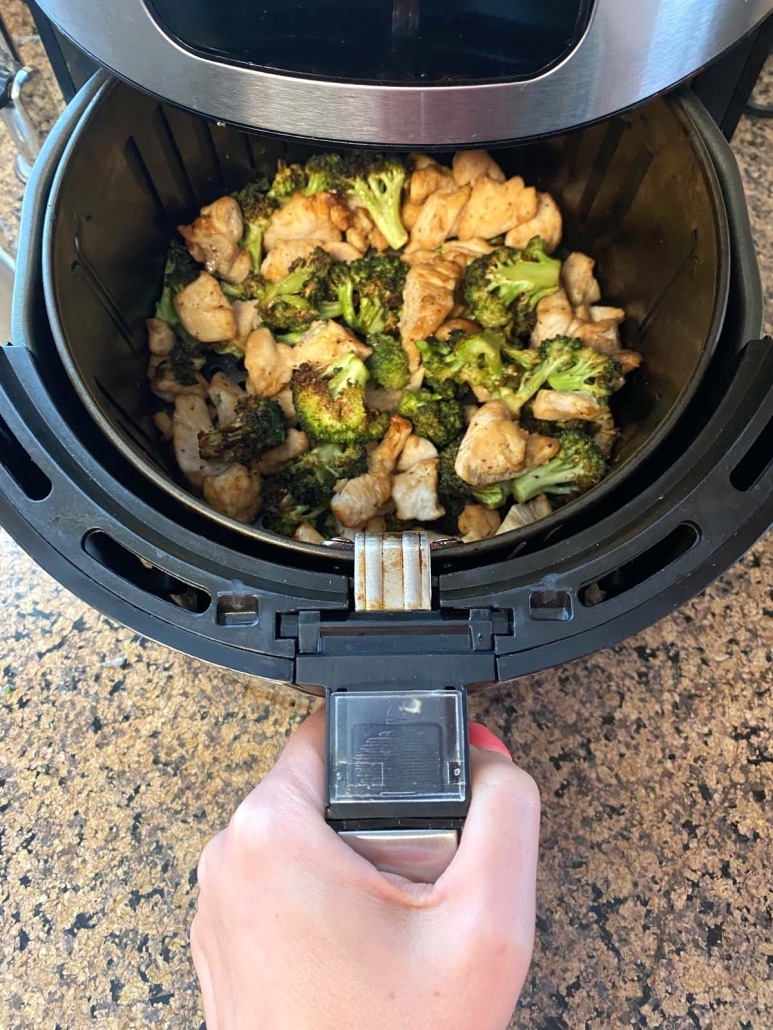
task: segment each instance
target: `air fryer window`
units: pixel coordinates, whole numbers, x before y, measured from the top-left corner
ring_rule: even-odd
[[[246,4],[239,0],[152,0],[150,7],[165,30],[190,49],[215,59],[282,73],[361,82],[438,85],[531,78],[562,58],[578,41],[588,21],[592,0],[290,0],[266,0],[259,4]]]

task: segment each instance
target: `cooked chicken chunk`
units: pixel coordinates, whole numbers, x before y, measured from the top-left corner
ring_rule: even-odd
[[[377,411],[385,411],[389,413],[395,413],[402,390],[391,390],[373,385],[369,383],[366,388],[366,402],[369,407]]]
[[[419,368],[420,356],[414,342],[432,334],[445,320],[454,308],[454,291],[461,274],[460,266],[438,255],[431,263],[411,267],[407,275],[403,293],[404,305],[400,325],[402,343],[408,357],[409,367],[412,372]]]
[[[207,389],[206,380],[198,373],[193,383],[180,383],[176,377],[173,365],[168,359],[175,343],[174,333],[168,324],[152,317],[146,321],[148,332],[148,344],[151,355],[147,372],[152,392],[162,400],[172,402],[177,395],[192,395],[205,396]]]
[[[600,299],[601,295],[599,285],[593,274],[595,265],[595,261],[588,256],[579,252],[572,252],[563,263],[561,269],[561,282],[573,307],[581,305],[595,305]]]
[[[586,346],[606,353],[610,353],[620,349],[620,342],[618,324],[614,319],[603,321],[581,321],[575,318],[567,328],[567,335],[577,338]]]
[[[314,322],[295,346],[290,349],[291,363],[294,369],[305,363],[321,368],[325,367],[345,354],[354,353],[363,360],[370,356],[372,349],[361,343],[352,331],[332,320]]]
[[[469,543],[487,539],[496,534],[501,522],[501,518],[497,511],[491,510],[480,504],[471,504],[465,506],[458,519],[458,530],[462,537],[463,542]]]
[[[288,424],[293,426],[297,424],[297,414],[295,408],[291,389],[289,385],[282,389],[272,397],[279,405],[283,413]]]
[[[432,459],[419,462],[406,471],[395,476],[392,485],[392,498],[396,506],[397,517],[402,520],[432,521],[445,515],[445,509],[440,505],[437,494],[438,484],[438,459]]]
[[[331,501],[331,510],[342,525],[350,529],[356,529],[365,526],[371,518],[375,517],[390,497],[392,480],[390,474],[383,472],[373,473],[369,472],[347,481],[341,490],[336,492]]]
[[[601,452],[606,457],[610,457],[618,436],[618,431],[615,425],[613,416],[609,408],[604,407],[596,420],[598,428],[593,435],[594,442]]]
[[[175,336],[174,332],[169,324],[157,318],[150,318],[146,320],[146,325],[148,332],[148,346],[151,354],[159,356],[168,356],[175,344]]]
[[[337,261],[349,262],[361,256],[366,248],[358,249],[346,241],[332,242],[322,242],[312,239],[283,239],[278,241],[261,263],[261,274],[271,283],[278,283],[288,275],[291,265],[300,258],[307,258],[319,247],[326,251]]]
[[[640,353],[632,350],[622,349],[616,351],[612,351],[610,355],[621,367],[623,376],[627,375],[641,365],[643,358]]]
[[[474,260],[481,255],[490,253],[494,248],[488,241],[474,238],[463,241],[455,239],[450,240],[443,244],[440,249],[443,256],[455,262],[464,270]]]
[[[535,418],[543,420],[567,420],[576,418],[582,420],[595,421],[604,409],[591,395],[578,391],[560,391],[543,389],[538,392],[533,402],[533,412]]]
[[[246,343],[244,360],[247,371],[250,391],[257,396],[272,397],[289,383],[292,373],[293,350],[288,345],[277,343],[269,329],[261,326],[250,334]]]
[[[469,200],[459,222],[458,235],[460,240],[479,238],[489,239],[507,232],[515,226],[534,218],[537,211],[537,195],[534,187],[526,187],[522,178],[518,175],[501,184],[485,175],[475,179]]]
[[[407,201],[401,207],[400,215],[402,223],[406,230],[410,233],[422,210],[423,204],[417,204]]]
[[[486,176],[495,182],[503,184],[506,180],[506,176],[498,164],[486,150],[471,150],[469,151],[459,151],[454,154],[452,165],[453,178],[457,185],[473,184],[481,176]]]
[[[407,253],[417,250],[434,250],[454,234],[461,214],[468,200],[471,190],[468,185],[449,192],[435,192],[428,197],[423,206],[411,229],[410,241],[406,249]]]
[[[300,456],[308,451],[310,444],[306,433],[295,428],[289,428],[284,442],[280,445],[265,452],[253,466],[262,475],[272,474],[280,471],[285,463]]]
[[[527,434],[512,421],[508,409],[502,401],[494,400],[483,405],[471,420],[459,449],[455,465],[456,474],[471,486],[482,487],[508,479],[523,469],[526,451]]]
[[[529,525],[552,513],[552,508],[550,502],[545,494],[540,494],[526,503],[513,505],[502,522],[495,535],[499,535]]]
[[[624,309],[611,306],[593,305],[588,308],[589,317],[591,321],[598,322],[615,321],[618,325],[623,323],[627,317]]]
[[[361,255],[371,247],[379,253],[389,249],[389,243],[375,224],[368,211],[364,207],[352,205],[353,198],[348,198],[351,212],[352,223],[346,231],[346,244],[326,245],[326,247],[348,245],[358,250]],[[352,260],[349,258],[338,257],[331,249],[330,253],[338,260]]]
[[[537,211],[533,218],[514,227],[506,234],[505,245],[517,248],[524,248],[534,236],[539,236],[542,240],[547,253],[552,253],[562,240],[562,216],[559,208],[549,193],[537,193]]]
[[[218,512],[243,523],[252,523],[260,511],[262,499],[261,494],[261,478],[257,472],[239,464],[233,464],[218,475],[208,475],[203,479],[202,491],[204,499]]]
[[[209,399],[214,406],[217,414],[218,427],[222,428],[232,423],[236,417],[236,408],[239,402],[246,397],[245,391],[231,380],[222,372],[218,372],[213,375],[210,383],[208,393]]]
[[[177,396],[175,400],[175,408],[173,418],[173,441],[176,460],[182,472],[194,486],[200,487],[205,476],[217,476],[229,466],[225,463],[203,460],[199,453],[199,434],[212,431],[213,426],[206,401],[201,396]]]
[[[434,459],[438,457],[437,450],[430,440],[412,434],[406,441],[398,460],[396,468],[397,472],[405,472],[420,462]]]
[[[325,539],[316,529],[316,528],[308,523],[301,523],[297,528],[294,534],[294,538],[296,541],[314,544],[322,544]]]
[[[382,440],[368,455],[368,468],[370,472],[393,472],[399,457],[406,443],[412,432],[412,424],[398,415],[393,415],[390,421],[390,426]]]
[[[186,241],[189,252],[195,261],[205,265],[207,271],[232,283],[241,283],[251,271],[251,261],[248,253],[238,246],[243,234],[243,221],[240,207],[232,197],[225,196],[204,207],[192,224],[179,226],[178,230]]]
[[[234,340],[227,341],[232,348],[243,352],[248,335],[260,324],[261,320],[257,310],[257,300],[237,300],[232,302],[232,307],[234,315],[236,330]]]
[[[154,414],[154,422],[164,442],[171,442],[173,435],[173,424],[172,419],[166,411],[160,411]]]
[[[264,233],[263,241],[266,251],[270,251],[282,240],[315,240],[321,242],[341,242],[343,232],[351,223],[351,213],[337,196],[326,191],[306,197],[299,193],[293,195],[285,205],[274,213]]]
[[[183,289],[174,299],[174,307],[185,329],[198,340],[205,343],[221,342],[233,339],[236,335],[236,325],[233,308],[223,293],[217,280],[210,273],[202,272],[199,277]]]
[[[524,469],[530,469],[545,463],[556,455],[561,447],[556,438],[531,432],[527,438]]]
[[[384,534],[387,530],[385,517],[381,515],[377,515],[368,521],[365,527],[365,532],[371,533]]]
[[[420,206],[433,194],[439,191],[453,191],[456,185],[452,176],[451,170],[425,155],[421,156],[427,162],[419,166],[414,159],[414,169],[410,176],[407,186],[407,199],[410,204]]]
[[[564,289],[559,289],[553,294],[539,301],[536,308],[536,323],[531,335],[531,347],[537,347],[544,341],[559,335],[565,335],[574,320],[574,314]]]

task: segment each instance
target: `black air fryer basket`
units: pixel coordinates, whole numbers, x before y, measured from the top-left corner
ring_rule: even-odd
[[[623,117],[561,137],[498,152],[504,166],[556,194],[565,212],[566,244],[596,256],[605,298],[626,308],[625,343],[643,351],[647,369],[620,397],[623,438],[617,468],[600,487],[542,522],[491,541],[435,552],[432,561],[432,613],[361,613],[352,611],[352,554],[286,542],[230,521],[205,507],[182,486],[151,431],[143,320],[154,304],[169,233],[199,207],[290,151],[278,140],[214,126],[98,75],[68,109],[47,144],[27,193],[14,315],[14,345],[0,352],[3,445],[0,454],[0,515],[4,524],[41,564],[83,599],[153,639],[221,665],[313,689],[361,683],[372,678],[374,658],[390,656],[378,669],[381,683],[478,684],[517,677],[607,646],[657,619],[705,586],[747,548],[772,520],[773,346],[757,338],[761,320],[760,286],[740,181],[728,146],[698,103],[688,94],[654,102]]]

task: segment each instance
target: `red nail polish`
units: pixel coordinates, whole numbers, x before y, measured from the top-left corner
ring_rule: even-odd
[[[506,756],[512,760],[512,756],[503,741],[499,738],[489,729],[481,723],[471,722],[469,725],[469,739],[470,745],[487,751],[497,752]]]

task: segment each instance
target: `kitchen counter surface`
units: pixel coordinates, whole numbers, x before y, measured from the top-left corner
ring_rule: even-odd
[[[773,1025],[773,958],[770,806],[773,799],[773,536],[769,535],[706,593],[645,632],[584,660],[486,692],[472,700],[472,715],[496,729],[541,786],[544,809],[537,942],[532,968],[513,1027],[541,1029],[644,1027],[762,1030]],[[79,1030],[91,1025],[120,1030],[153,1026],[190,1030],[203,1022],[186,936],[196,899],[196,864],[201,847],[271,764],[312,703],[299,693],[214,669],[172,652],[105,619],[57,585],[0,532],[0,591],[5,600],[0,666],[0,921],[0,1026],[9,1030]],[[767,325],[773,315],[773,123],[743,121],[733,145],[744,173],[767,292]],[[0,135],[0,231],[13,243],[20,190],[11,172],[11,149]],[[18,0],[3,0],[11,29],[34,50],[34,31]],[[773,101],[773,65],[758,92]]]

